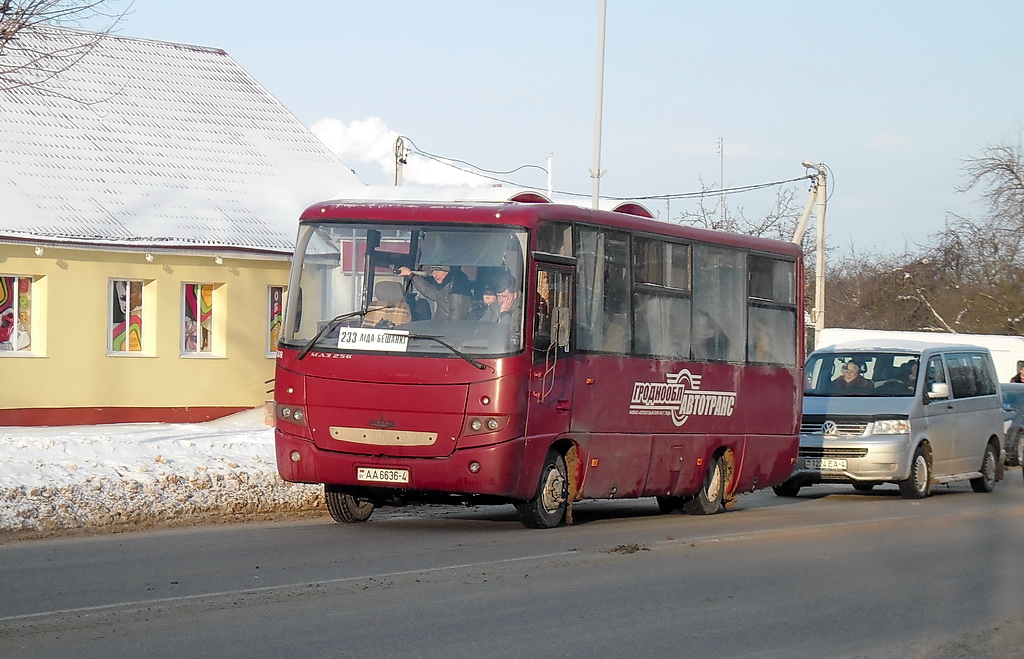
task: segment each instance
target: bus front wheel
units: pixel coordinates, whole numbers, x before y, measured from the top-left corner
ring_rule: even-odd
[[[332,518],[338,523],[358,523],[367,521],[373,512],[375,507],[374,502],[355,498],[351,495],[338,491],[329,485],[325,485],[325,498],[328,510]]]
[[[522,524],[528,528],[542,529],[558,527],[564,520],[567,508],[569,482],[568,482],[566,462],[563,456],[555,451],[550,451],[547,455],[541,471],[536,494],[533,499],[516,505]]]
[[[700,490],[683,504],[683,511],[692,515],[708,515],[720,513],[724,510],[725,491],[726,483],[725,470],[722,457],[716,457],[711,461],[705,474]]]

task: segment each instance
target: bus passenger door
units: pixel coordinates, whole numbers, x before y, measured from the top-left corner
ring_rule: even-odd
[[[568,431],[571,414],[573,362],[571,348],[573,268],[544,264],[537,266],[533,325],[531,382],[528,421],[528,435],[550,434],[557,435]]]

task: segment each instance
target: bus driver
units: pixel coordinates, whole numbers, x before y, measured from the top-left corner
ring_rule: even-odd
[[[464,320],[469,319],[472,306],[472,291],[470,281],[458,266],[435,265],[428,267],[432,281],[419,276],[408,267],[402,266],[397,273],[410,279],[411,286],[422,296],[435,302],[436,307],[431,318],[438,320]]]

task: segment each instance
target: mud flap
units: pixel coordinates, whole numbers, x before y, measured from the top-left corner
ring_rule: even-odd
[[[580,498],[580,461],[577,446],[574,444],[566,453],[564,457],[566,464],[566,469],[569,482],[565,519],[565,525],[572,525],[572,519],[573,503]]]

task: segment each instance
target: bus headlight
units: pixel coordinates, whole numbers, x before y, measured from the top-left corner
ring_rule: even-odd
[[[508,417],[472,417],[467,420],[465,428],[465,434],[470,435],[494,432],[504,429],[508,424]]]
[[[276,415],[279,419],[302,426],[306,426],[306,415],[303,407],[292,405],[276,405]]]

